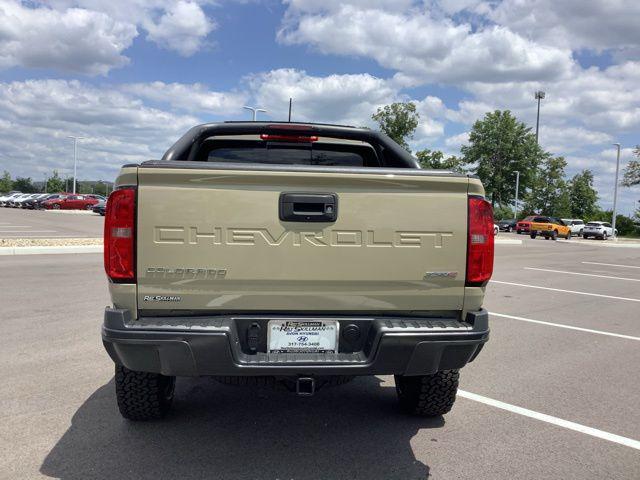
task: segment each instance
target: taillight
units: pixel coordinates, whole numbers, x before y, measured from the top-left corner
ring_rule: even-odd
[[[466,286],[483,286],[492,276],[494,258],[493,211],[490,203],[486,201],[483,197],[474,196],[470,196],[468,200],[468,229],[467,252]]]
[[[314,142],[319,140],[317,136],[289,135],[279,134],[261,134],[260,137],[262,140],[269,141],[280,141],[284,142],[305,143],[309,143]]]
[[[129,283],[135,282],[135,216],[136,190],[131,188],[116,189],[108,198],[105,215],[104,230],[104,264],[106,273],[114,282]]]

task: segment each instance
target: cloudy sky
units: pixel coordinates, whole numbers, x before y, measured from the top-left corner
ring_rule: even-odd
[[[0,170],[40,180],[54,168],[67,172],[72,169],[72,144],[67,135],[81,135],[78,176],[83,179],[112,179],[121,164],[159,157],[188,127],[202,122],[249,117],[242,105],[258,105],[270,111],[264,118],[279,120],[286,118],[289,96],[294,98],[293,120],[370,125],[370,117],[377,107],[398,100],[416,103],[422,119],[412,145],[458,153],[473,122],[491,109],[510,109],[525,123],[535,126],[536,104],[532,93],[540,88],[548,94],[542,104],[540,142],[545,148],[568,159],[570,175],[586,167],[594,171],[602,205],[611,208],[615,166],[614,142],[622,143],[622,164],[632,159],[632,147],[640,142],[640,0],[423,0],[216,0],[66,0],[32,1],[0,0]],[[640,189],[621,191],[622,213],[631,213],[640,197]]]

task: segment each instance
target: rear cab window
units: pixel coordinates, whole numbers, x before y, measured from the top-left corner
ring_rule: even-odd
[[[300,141],[290,141],[284,136],[275,135],[270,138],[264,139],[257,135],[244,135],[231,137],[211,137],[205,140],[200,148],[196,160],[217,163],[289,165],[324,166],[337,167],[381,167],[381,162],[376,151],[372,145],[362,141],[317,137],[305,137]]]

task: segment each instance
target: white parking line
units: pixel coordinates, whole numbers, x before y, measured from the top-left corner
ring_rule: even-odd
[[[640,450],[640,441],[614,434],[545,414],[514,405],[503,402],[470,392],[462,390],[458,390],[458,395],[464,398],[478,402],[497,408],[555,425],[625,446]]]
[[[9,228],[31,228],[31,226],[29,225],[22,225],[0,224],[0,228],[4,228],[2,229]]]
[[[565,274],[585,276],[602,278],[619,280],[640,282],[640,279],[637,279],[620,277],[604,275],[590,274],[577,272],[565,271],[550,269],[539,268],[531,267],[524,267],[525,270],[530,270],[548,272]]]
[[[618,267],[627,268],[631,268],[640,269],[640,266],[623,265],[617,264],[613,264],[594,262],[584,261],[580,263],[587,264],[595,265],[608,266]]]
[[[490,316],[502,317],[505,318],[521,321],[562,328],[584,332],[603,335],[632,340],[640,341],[640,337],[637,337],[626,335],[603,331],[584,328],[549,322],[504,314],[494,312],[490,312]]]
[[[490,284],[491,283],[496,284],[501,284],[524,287],[567,293],[571,293],[575,294],[605,298],[627,301],[640,302],[640,299],[613,296],[600,294],[577,291],[568,290],[539,286],[524,284],[503,281],[491,280]]]
[[[0,230],[0,234],[7,233],[12,233],[10,234],[19,233],[52,233],[57,231],[51,230],[12,230],[10,231]]]

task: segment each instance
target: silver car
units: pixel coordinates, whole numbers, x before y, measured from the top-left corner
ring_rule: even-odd
[[[606,240],[609,236],[614,236],[614,232],[611,224],[607,222],[597,221],[593,221],[588,223],[584,226],[583,233],[583,238],[586,239],[590,237],[598,238],[602,240]],[[617,236],[617,228],[615,233]]]

